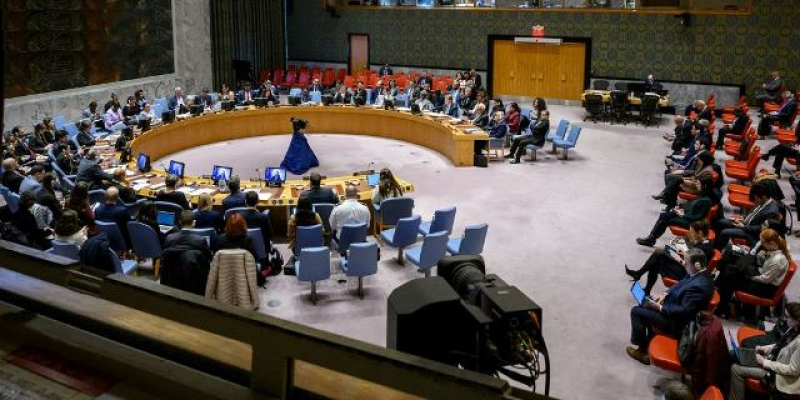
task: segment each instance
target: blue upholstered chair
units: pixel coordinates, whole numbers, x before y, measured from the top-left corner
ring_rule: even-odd
[[[93,206],[96,204],[100,204],[104,203],[105,199],[105,191],[102,189],[96,189],[94,190],[90,190],[88,193],[89,200],[89,204]]]
[[[346,276],[353,276],[358,277],[358,296],[363,299],[363,277],[376,274],[378,262],[378,245],[374,242],[363,242],[361,243],[353,243],[349,246],[348,257],[340,259],[340,267]]]
[[[81,248],[76,244],[70,242],[66,242],[59,240],[52,240],[51,245],[53,246],[47,250],[48,253],[65,257],[77,261],[80,259],[79,253]]]
[[[14,213],[18,210],[19,206],[20,196],[17,194],[9,190],[5,192],[4,191],[3,195],[10,212]]]
[[[115,222],[99,221],[94,221],[99,232],[105,232],[109,239],[109,243],[110,247],[119,253],[122,253],[127,250],[127,246],[123,236],[119,227]]]
[[[79,131],[76,125],[72,122],[67,122],[63,127],[63,131],[64,129],[67,133],[67,137],[77,142],[76,136],[78,135]],[[78,148],[80,148],[79,143],[75,143],[78,144]]]
[[[405,251],[406,257],[411,263],[419,267],[420,272],[424,273],[426,277],[430,276],[430,269],[437,265],[439,261],[445,257],[449,235],[444,231],[428,234],[424,239],[422,244],[410,248]]]
[[[56,129],[58,130],[63,129],[63,128],[68,122],[67,118],[63,115],[58,115],[53,118],[53,122]]]
[[[364,222],[360,224],[346,224],[342,226],[339,235],[338,240],[335,241],[339,254],[344,256],[352,243],[356,243],[365,242],[368,228]]]
[[[260,266],[264,264],[264,262],[268,257],[267,249],[266,249],[264,241],[263,234],[260,228],[256,227],[257,228],[247,228],[247,236],[249,237],[255,252],[256,260]]]
[[[289,96],[292,97],[300,97],[302,93],[302,90],[299,88],[292,88],[291,90],[290,88]]]
[[[448,235],[452,233],[456,212],[456,207],[452,206],[452,207],[443,208],[435,211],[434,216],[432,221],[425,221],[420,224],[419,231],[421,235],[425,236],[431,233],[434,233],[442,231],[446,231]]]
[[[176,219],[179,219],[181,215],[184,210],[181,206],[175,203],[163,201],[154,201],[153,203],[158,211],[163,211],[175,214]]]
[[[314,304],[317,304],[316,282],[330,279],[330,253],[328,248],[323,246],[313,247],[303,248],[299,255],[299,259],[295,263],[296,274],[299,281],[307,282],[311,282],[312,286],[311,291],[311,299]],[[321,226],[317,225],[321,229]]]
[[[218,236],[216,230],[213,228],[195,228],[190,230],[190,232],[196,235],[207,238],[207,243],[211,249],[215,249]],[[263,243],[262,246],[263,248]]]
[[[139,259],[144,259],[149,258],[153,260],[154,272],[159,277],[159,269],[158,260],[160,257],[163,249],[157,232],[149,226],[140,222],[134,221],[129,221],[127,226],[130,237],[134,255]]]
[[[400,196],[402,197],[392,198],[385,200],[379,205],[374,205],[376,222],[376,236],[377,236],[388,227],[392,227],[396,225],[398,220],[404,218],[411,217],[414,209],[414,201],[411,197]]]
[[[419,232],[419,227],[421,222],[421,218],[419,215],[398,220],[395,228],[382,231],[379,235],[385,244],[398,249],[398,261],[402,266],[404,263],[403,252],[404,248],[416,243]]]
[[[581,131],[581,127],[576,125],[572,125],[570,129],[568,136],[564,139],[554,139],[553,142],[554,149],[559,148],[563,149],[564,160],[568,160],[568,149],[575,147],[580,136]]]
[[[114,266],[115,272],[120,273],[127,275],[135,274],[138,268],[138,263],[134,260],[120,260],[118,255],[113,249],[109,249]]]
[[[140,209],[142,204],[146,201],[148,201],[149,200],[145,198],[141,198],[134,202],[130,203],[124,203],[124,205],[128,210],[128,211],[132,218],[137,218]]]
[[[330,203],[319,203],[312,206],[313,210],[318,214],[323,223],[324,230],[324,234],[327,236],[331,234],[330,217],[335,205]]]
[[[546,139],[547,142],[552,142],[557,139],[564,139],[567,134],[567,131],[569,127],[569,121],[561,119],[558,126],[555,130],[552,130],[547,134]],[[556,152],[556,148],[554,144],[551,151],[554,155]],[[532,155],[532,158],[535,159],[535,155]]]
[[[323,229],[321,224],[310,226],[301,226],[296,228],[295,249],[294,254],[300,254],[301,250],[307,248],[324,246]]]
[[[454,255],[479,255],[482,253],[488,229],[488,224],[483,223],[481,224],[467,226],[462,237],[450,239],[447,245],[447,251]]]

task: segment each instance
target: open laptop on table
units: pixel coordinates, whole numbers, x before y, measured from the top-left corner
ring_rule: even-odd
[[[742,366],[749,367],[758,367],[759,365],[756,358],[756,353],[755,349],[749,348],[741,348],[736,341],[736,338],[728,328],[729,340],[731,347],[734,359],[736,361]]]
[[[165,233],[169,231],[174,227],[175,223],[175,213],[164,211],[158,211],[156,216],[156,220],[162,233]]]

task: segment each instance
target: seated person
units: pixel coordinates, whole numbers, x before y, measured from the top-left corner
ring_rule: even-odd
[[[135,203],[138,199],[134,190],[128,183],[125,169],[119,168],[114,171],[113,175],[114,179],[110,184],[115,187],[119,190],[120,194],[120,198],[122,202],[126,204],[130,204]]]
[[[334,208],[329,219],[331,230],[336,233],[337,239],[340,228],[346,224],[359,224],[364,223],[369,230],[371,216],[369,209],[358,201],[358,191],[355,185],[347,185],[345,192],[345,201]]]
[[[109,109],[105,112],[104,117],[104,125],[106,130],[111,132],[115,132],[124,129],[126,126],[124,117],[119,102],[114,101]]]
[[[143,107],[142,112],[138,115],[138,119],[140,126],[144,124],[144,121],[149,121],[151,127],[152,126],[156,125],[161,122],[160,116],[156,115],[152,110],[152,106],[147,102]]]
[[[309,198],[300,196],[298,202],[295,214],[291,216],[288,226],[287,235],[289,246],[295,256],[300,254],[300,249],[295,248],[296,233],[297,227],[306,226],[321,225],[322,221],[320,217],[313,209],[313,204]]]
[[[260,228],[264,242],[264,247],[268,253],[271,248],[272,229],[271,225],[270,218],[257,209],[259,198],[258,192],[253,191],[249,191],[245,193],[245,204],[246,210],[240,211],[238,214],[244,218],[249,228]]]
[[[687,107],[685,111],[685,116],[690,117],[690,119],[697,121],[704,119],[710,121],[712,118],[712,113],[710,109],[707,105],[705,101],[701,100],[696,100],[695,102]]]
[[[366,105],[368,100],[367,93],[364,83],[360,80],[358,83],[357,89],[354,96],[353,101],[356,106],[361,106]]]
[[[444,101],[442,108],[442,113],[449,116],[453,118],[460,118],[460,110],[458,104],[454,100],[452,95],[449,94],[445,96]]]
[[[799,143],[790,144],[780,143],[761,156],[762,160],[769,161],[770,157],[774,156],[773,166],[774,172],[778,179],[780,178],[784,160],[787,158],[794,158],[800,162],[800,151],[798,151]]]
[[[124,205],[119,204],[119,190],[113,186],[106,189],[105,196],[105,202],[95,209],[95,217],[96,221],[114,222],[119,228],[126,243],[130,244],[130,237],[128,231],[127,223],[132,220],[130,213]]]
[[[39,164],[35,164],[29,171],[28,175],[24,178],[20,185],[19,190],[19,194],[22,195],[26,193],[31,193],[35,196],[42,188],[41,182],[45,175],[46,174],[44,166]]]
[[[531,135],[519,135],[519,137],[513,140],[510,152],[505,158],[513,158],[510,163],[515,164],[519,164],[522,156],[526,151],[526,146],[530,144],[541,147],[544,146],[546,136],[549,131],[549,111],[543,111],[540,118],[531,129]]]
[[[507,120],[506,120],[502,111],[497,111],[493,114],[494,118],[483,128],[489,131],[488,133],[491,138],[505,138],[508,132]]]
[[[80,247],[87,240],[86,227],[81,225],[77,213],[71,210],[67,210],[62,213],[60,217],[56,220],[54,228],[55,239],[61,241],[78,245]]]
[[[250,252],[254,259],[258,260],[257,256],[250,238],[247,234],[248,225],[244,217],[237,212],[229,217],[224,226],[224,233],[217,239],[216,250],[237,249],[242,249]]]
[[[91,147],[95,145],[96,141],[90,131],[91,127],[91,122],[87,120],[84,120],[79,123],[79,131],[76,137],[77,142],[79,143],[81,147]],[[119,129],[119,130],[124,129],[124,127]]]
[[[434,111],[434,106],[432,102],[428,98],[429,95],[427,91],[422,91],[419,96],[419,98],[413,103],[418,106],[421,112],[425,112],[426,111],[430,112]]]
[[[516,102],[510,102],[508,106],[508,113],[506,117],[509,133],[513,135],[521,134],[521,110]],[[548,130],[549,128],[549,121],[548,123]]]
[[[793,94],[789,91],[784,91],[783,96],[784,102],[779,111],[763,116],[758,127],[758,134],[762,139],[772,133],[772,124],[776,122],[782,126],[791,126],[794,121],[790,120],[797,108],[797,102],[796,102]]]
[[[688,182],[688,184],[693,184],[699,192],[694,200],[688,201],[684,207],[673,207],[668,211],[662,212],[658,220],[648,236],[644,238],[638,238],[637,243],[644,246],[651,246],[655,245],[657,239],[662,236],[670,225],[675,225],[686,228],[693,222],[704,219],[713,205],[718,203],[713,180],[709,173],[703,173],[698,178]]]
[[[197,208],[194,213],[195,215],[195,228],[214,228],[217,232],[221,232],[224,225],[223,215],[219,211],[213,210],[213,201],[210,195],[206,193],[204,193],[198,196],[197,204]]]
[[[732,248],[726,248],[723,259],[719,263],[720,273],[714,282],[720,295],[720,302],[715,312],[718,315],[733,315],[730,301],[735,291],[740,290],[760,297],[769,298],[773,296],[785,277],[791,258],[785,240],[774,229],[762,229],[760,236],[760,240],[748,254],[734,255]]]
[[[128,96],[126,105],[122,108],[122,112],[126,125],[136,125],[138,122],[138,116],[141,111],[141,107],[137,103],[136,98],[132,96]]]
[[[486,111],[486,106],[482,103],[478,103],[474,108],[471,115],[470,123],[475,126],[481,128],[486,127],[489,123],[489,116]]]
[[[433,94],[429,97],[433,106],[433,111],[442,113],[445,102],[445,97],[441,90],[436,90],[432,92],[429,92]]]
[[[0,184],[8,188],[13,192],[19,194],[20,192],[20,187],[25,177],[19,168],[19,166],[15,158],[7,158],[3,160],[2,167],[3,171],[0,177]]]
[[[180,230],[167,236],[161,258],[162,267],[160,280],[161,284],[204,296],[211,262],[213,255],[204,237],[191,232],[194,226],[193,212],[185,209],[176,220]]]
[[[254,103],[254,99],[258,96],[258,90],[251,90],[251,85],[249,82],[245,82],[241,90],[237,93],[236,100],[238,105],[250,105]]]
[[[693,122],[683,116],[678,115],[674,119],[675,127],[673,133],[668,133],[663,136],[665,140],[673,142],[671,147],[673,151],[673,155],[680,155],[684,149],[688,148],[692,141],[693,137],[691,133]]]
[[[191,209],[185,194],[177,190],[181,182],[180,178],[177,175],[171,174],[165,179],[165,188],[158,192],[156,196],[156,201],[168,202],[179,205],[185,210]]]
[[[157,235],[162,246],[162,248],[167,235],[162,231],[157,219],[158,209],[153,201],[147,200],[142,202],[139,209],[136,220],[150,227]],[[171,233],[178,228],[174,227],[166,233]],[[175,216],[176,219],[181,216]]]
[[[99,163],[99,156],[96,150],[89,150],[79,164],[75,182],[86,182],[89,186],[89,190],[104,188],[113,180],[113,176],[110,175],[102,170]]]
[[[645,293],[649,296],[653,287],[658,279],[659,275],[671,278],[677,280],[683,279],[688,273],[685,267],[685,254],[668,245],[663,248],[659,248],[655,250],[644,264],[639,270],[631,270],[625,264],[625,272],[635,281],[640,280],[643,275],[647,274],[646,284],[644,288]],[[705,254],[707,260],[712,259],[714,254],[713,243],[708,239],[709,225],[707,221],[701,219],[691,223],[689,227],[689,233],[686,238],[687,247],[699,249]]]
[[[633,307],[630,314],[631,322],[631,345],[626,348],[627,355],[645,365],[650,365],[650,358],[648,354],[649,343],[655,334],[655,329],[675,337],[681,333],[687,323],[695,318],[698,312],[706,308],[713,295],[713,282],[711,276],[707,270],[707,258],[701,249],[690,249],[684,257],[686,269],[695,271],[667,290],[665,295],[657,296],[651,299],[645,299],[644,304]]]
[[[746,134],[745,129],[750,118],[747,115],[742,109],[737,107],[734,111],[734,120],[733,124],[726,124],[719,130],[716,145],[716,149],[724,150],[725,139],[727,134],[742,135]]]
[[[800,363],[800,340],[798,336],[800,332],[800,303],[794,302],[788,302],[785,308],[789,329],[773,344],[755,347],[757,367],[747,367],[734,363],[731,368],[731,374],[729,400],[746,400],[746,386],[745,382],[747,378],[759,380],[766,378],[770,375],[774,375],[774,383],[773,394],[782,395],[774,398],[788,398],[800,394],[800,371],[797,367]]]
[[[98,109],[98,105],[96,101],[93,101],[89,103],[87,110],[86,108],[82,113],[82,118],[87,119],[91,121],[96,121],[102,119],[101,115],[99,113]]]
[[[373,204],[380,206],[384,200],[403,196],[404,191],[388,168],[385,168],[380,171],[380,180],[378,186],[373,189],[372,200]]]
[[[763,93],[756,96],[756,102],[762,104],[767,101],[778,102],[781,100],[781,95],[780,91],[783,86],[779,71],[773,71],[769,79],[761,85]]]
[[[338,88],[336,93],[333,98],[333,102],[336,104],[352,104],[352,94],[350,90],[344,85],[340,85]]]
[[[240,190],[240,179],[238,175],[235,175],[227,182],[227,186],[230,192],[230,193],[222,202],[223,208],[223,212],[233,208],[240,208],[245,206],[245,195]]]
[[[55,163],[65,175],[72,175],[76,174],[79,161],[75,158],[69,148],[69,146],[63,143],[59,143],[53,146],[53,154],[55,157]]]
[[[693,162],[688,169],[684,169],[674,170],[670,169],[666,171],[664,179],[665,186],[662,192],[652,197],[656,200],[660,201],[667,206],[667,210],[670,210],[676,206],[678,201],[678,197],[681,190],[696,190],[696,182],[704,175],[711,177],[714,171],[713,167],[715,161],[714,156],[706,151],[701,151],[697,155]]]
[[[310,199],[312,204],[328,203],[333,204],[339,204],[339,198],[331,188],[325,188],[321,187],[321,177],[319,173],[314,172],[311,173],[309,178],[310,188],[304,191],[300,194],[300,197],[306,197]]]
[[[749,197],[755,204],[754,208],[743,218],[735,215],[733,219],[721,219],[716,222],[716,230],[718,234],[715,240],[715,249],[721,249],[727,245],[730,240],[736,238],[741,238],[746,240],[750,246],[755,243],[764,223],[770,220],[781,220],[781,214],[780,208],[776,200],[772,199],[769,189],[764,182],[758,182],[751,186]]]
[[[49,148],[48,143],[49,144],[45,134],[46,130],[45,125],[40,123],[35,125],[33,133],[26,136],[25,138],[28,148],[38,154],[45,154]]]
[[[473,96],[472,87],[465,87],[464,92],[459,101],[459,107],[465,111],[472,110],[476,103],[475,99],[471,96]]]

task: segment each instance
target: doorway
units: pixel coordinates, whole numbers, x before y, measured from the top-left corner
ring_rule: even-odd
[[[370,62],[369,55],[369,35],[365,34],[354,34],[352,33],[348,35],[349,44],[348,49],[348,58],[349,62],[348,66],[349,74],[354,75],[360,71],[369,69]]]

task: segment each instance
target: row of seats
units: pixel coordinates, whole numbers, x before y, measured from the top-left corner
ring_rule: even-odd
[[[271,71],[263,69],[259,75],[259,84],[269,80],[276,85],[292,88],[304,88],[308,86],[316,79],[325,87],[334,86],[338,81],[351,88],[357,87],[358,82],[363,82],[367,88],[374,89],[377,85],[379,80],[383,80],[384,85],[388,86],[392,79],[402,91],[410,81],[418,81],[420,75],[415,71],[410,71],[407,75],[404,71],[380,77],[378,71],[372,70],[363,70],[348,76],[346,69],[341,68],[336,71],[332,68],[327,68],[323,71],[318,67],[314,67],[310,70],[305,66],[298,68],[291,64],[287,70],[280,68]],[[431,89],[444,91],[453,82],[453,78],[449,75],[431,76],[432,82]]]

